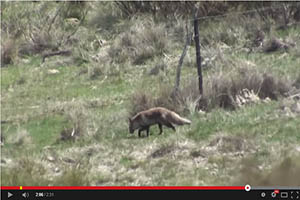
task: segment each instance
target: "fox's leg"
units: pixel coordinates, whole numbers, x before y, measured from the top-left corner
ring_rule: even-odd
[[[138,131],[138,136],[141,137],[141,132],[145,130],[147,131],[147,136],[149,136],[149,126],[147,126],[140,128]]]
[[[158,123],[158,125],[160,130],[159,135],[162,134],[163,130],[162,128],[162,124]]]
[[[166,122],[164,125],[168,127],[173,129],[173,131],[176,131],[175,127],[169,122]]]
[[[141,137],[141,133],[142,129],[139,129],[138,132],[138,136]]]
[[[148,126],[146,127],[145,127],[147,135],[148,138],[149,136],[149,128],[151,127]]]

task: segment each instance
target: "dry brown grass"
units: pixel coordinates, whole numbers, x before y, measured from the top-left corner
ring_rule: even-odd
[[[135,19],[134,24],[130,29],[120,34],[109,49],[108,53],[112,60],[118,63],[126,62],[129,59],[133,64],[138,65],[144,64],[147,60],[156,56],[162,55],[163,52],[168,52],[170,48],[170,43],[166,30],[165,26],[162,24],[157,25],[151,18],[146,18],[142,19]]]
[[[245,90],[249,91],[260,99],[262,100],[268,98],[272,100],[277,100],[281,97],[287,96],[287,94],[291,89],[292,82],[283,78],[280,78],[268,72],[262,73],[256,70],[245,68],[241,68],[235,72],[226,73],[222,72],[216,73],[208,77],[204,83],[204,96],[199,100],[199,93],[197,87],[197,79],[192,80],[174,95],[173,88],[169,86],[161,87],[159,93],[156,97],[142,90],[136,92],[132,97],[131,101],[132,103],[130,111],[130,115],[133,115],[140,111],[148,109],[152,107],[160,106],[165,107],[176,112],[181,113],[193,112],[193,108],[209,111],[212,109],[219,107],[226,109],[235,109],[240,106],[238,102],[238,99]],[[198,105],[195,105],[198,100]]]
[[[8,64],[13,64],[17,56],[17,48],[16,44],[14,40],[8,39],[8,40],[1,42],[1,65],[2,67]]]
[[[153,107],[164,107],[170,110],[174,111],[178,113],[182,113],[185,111],[185,107],[184,103],[186,102],[184,98],[185,98],[182,94],[178,93],[177,95],[173,95],[172,92],[172,88],[167,86],[165,87],[161,87],[159,93],[156,97],[149,93],[143,90],[138,90],[131,98],[131,107],[129,110],[129,115],[132,116],[141,111],[146,110]],[[187,93],[183,95],[189,95]]]
[[[299,159],[294,158],[290,157],[284,157],[281,161],[273,165],[268,171],[267,169],[261,170],[259,166],[258,161],[254,158],[248,158],[243,160],[242,163],[241,175],[237,177],[237,184],[246,184],[244,183],[250,184],[256,186],[295,186],[300,184],[300,166]]]
[[[204,89],[204,96],[203,98],[207,100],[207,105],[201,106],[209,110],[216,107],[220,107],[224,108],[235,109],[237,106],[236,100],[238,95],[245,89],[251,91],[255,94],[261,99],[269,98],[273,100],[278,100],[278,98],[286,96],[288,91],[291,89],[291,81],[280,78],[268,72],[263,73],[256,70],[245,68],[241,68],[235,73],[228,73],[226,74],[222,72],[214,76],[210,76],[205,84]]]

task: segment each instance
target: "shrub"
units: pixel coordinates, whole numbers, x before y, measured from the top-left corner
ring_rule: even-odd
[[[15,162],[11,169],[3,167],[1,174],[2,183],[9,186],[18,185],[28,186],[29,185],[48,185],[50,181],[43,179],[44,174],[45,175],[46,171],[45,167],[40,163],[35,160],[37,159],[29,158],[29,155],[25,155],[27,156],[18,157]],[[10,173],[14,171],[18,173]]]
[[[165,52],[167,52],[170,47],[169,39],[167,36],[165,25],[161,24],[155,24],[153,20],[149,19],[141,19],[134,19],[134,24],[130,28],[130,29],[120,34],[110,48],[108,52],[113,61],[120,63],[125,62],[128,58],[134,65],[139,65],[144,63],[149,59],[161,55]]]
[[[154,105],[154,100],[152,96],[149,93],[145,93],[147,92],[140,90],[142,91],[139,91],[135,92],[131,98],[131,107],[129,111],[129,116],[133,116],[137,113],[141,111],[146,110],[152,107],[156,107]]]
[[[130,116],[132,116],[138,112],[154,107],[160,106],[165,107],[178,113],[183,113],[185,114],[194,112],[194,109],[209,111],[215,108],[219,107],[232,110],[241,106],[240,98],[245,98],[250,94],[260,99],[269,98],[273,100],[277,100],[282,96],[286,96],[292,87],[290,81],[276,77],[270,73],[261,73],[256,70],[251,70],[247,68],[241,68],[236,72],[227,73],[221,72],[205,79],[204,86],[204,95],[199,99],[198,83],[198,79],[193,79],[188,83],[174,95],[172,86],[161,87],[156,98],[143,90],[137,91],[131,98],[132,106],[130,112]],[[256,98],[255,101],[249,100],[252,102],[256,102]]]
[[[34,55],[40,53],[44,52],[43,51],[56,48],[54,43],[53,40],[52,36],[43,31],[32,31],[31,40],[24,42],[20,45],[20,49],[19,52],[21,55]]]
[[[191,106],[197,98],[197,91],[196,93],[197,87],[190,85],[177,93],[173,93],[173,87],[167,86],[160,87],[157,97],[154,96],[148,92],[144,90],[139,90],[132,95],[131,100],[132,103],[129,111],[129,115],[132,116],[141,111],[146,110],[153,107],[164,107],[177,113],[182,114],[186,114],[194,111],[189,108],[193,108],[195,106]]]
[[[236,176],[235,184],[239,184],[248,183],[252,185],[264,185],[268,186],[279,185],[279,184],[288,186],[299,185],[300,181],[300,164],[298,159],[296,159],[294,155],[292,160],[291,156],[285,156],[284,158],[280,159],[280,161],[270,166],[268,166],[268,170],[261,170],[259,167],[259,162],[256,158],[252,157],[248,158],[242,160],[241,165],[242,166],[238,176]]]
[[[83,186],[90,185],[90,182],[87,177],[88,173],[88,171],[89,170],[80,168],[73,166],[72,167],[66,168],[63,172],[61,176],[59,176],[53,181],[54,185],[61,185],[66,186],[64,185],[73,186]],[[78,166],[80,166],[79,164]]]
[[[221,73],[217,76],[209,77],[204,87],[204,98],[208,101],[207,110],[211,109],[215,107],[219,107],[233,109],[237,107],[236,101],[237,99],[237,95],[240,95],[243,90],[246,89],[249,91],[253,91],[259,98],[264,99],[268,97],[273,100],[277,100],[281,96],[285,96],[287,92],[291,89],[291,84],[287,81],[280,78],[276,77],[270,73],[262,73],[256,70],[251,70],[247,68],[242,68],[236,73],[231,73],[225,74]]]
[[[5,41],[1,45],[1,50],[2,48],[1,55],[1,65],[2,67],[8,64],[13,64],[14,61],[17,55],[17,47],[14,41],[9,39]]]

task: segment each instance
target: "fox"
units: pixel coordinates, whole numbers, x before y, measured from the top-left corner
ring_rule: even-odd
[[[150,126],[158,124],[158,126],[160,130],[159,134],[160,136],[163,132],[162,125],[163,127],[163,125],[176,131],[174,124],[178,125],[191,124],[191,120],[181,117],[176,113],[165,108],[161,107],[155,107],[144,111],[141,111],[131,118],[129,116],[129,131],[132,135],[137,128],[138,130],[138,136],[141,137],[141,133],[142,131],[146,131],[147,137],[149,136],[149,132]]]

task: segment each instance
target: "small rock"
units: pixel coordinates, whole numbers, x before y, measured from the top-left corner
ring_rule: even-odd
[[[49,74],[58,74],[59,72],[59,70],[55,69],[50,69],[46,72]]]
[[[296,113],[300,113],[300,103],[299,102],[295,102],[291,107],[291,111]]]
[[[75,18],[69,18],[65,19],[66,22],[74,26],[79,24],[80,20],[79,22],[79,19],[78,19],[74,17]]]
[[[65,157],[61,159],[64,160],[62,161],[69,163],[75,163],[75,160],[74,160],[70,158]]]
[[[28,59],[24,59],[26,58],[22,59],[22,62],[26,64],[30,63],[30,60]]]
[[[267,97],[262,101],[265,103],[267,103],[271,101],[272,100],[268,97]]]
[[[57,166],[54,170],[56,173],[60,172],[60,170]]]
[[[91,156],[95,153],[94,149],[90,148],[91,149],[88,149],[86,153],[88,157],[89,156],[90,157]]]
[[[206,114],[206,112],[200,109],[199,109],[198,113],[201,114]]]
[[[56,159],[52,156],[47,156],[47,160],[51,162],[54,162],[55,160]]]

